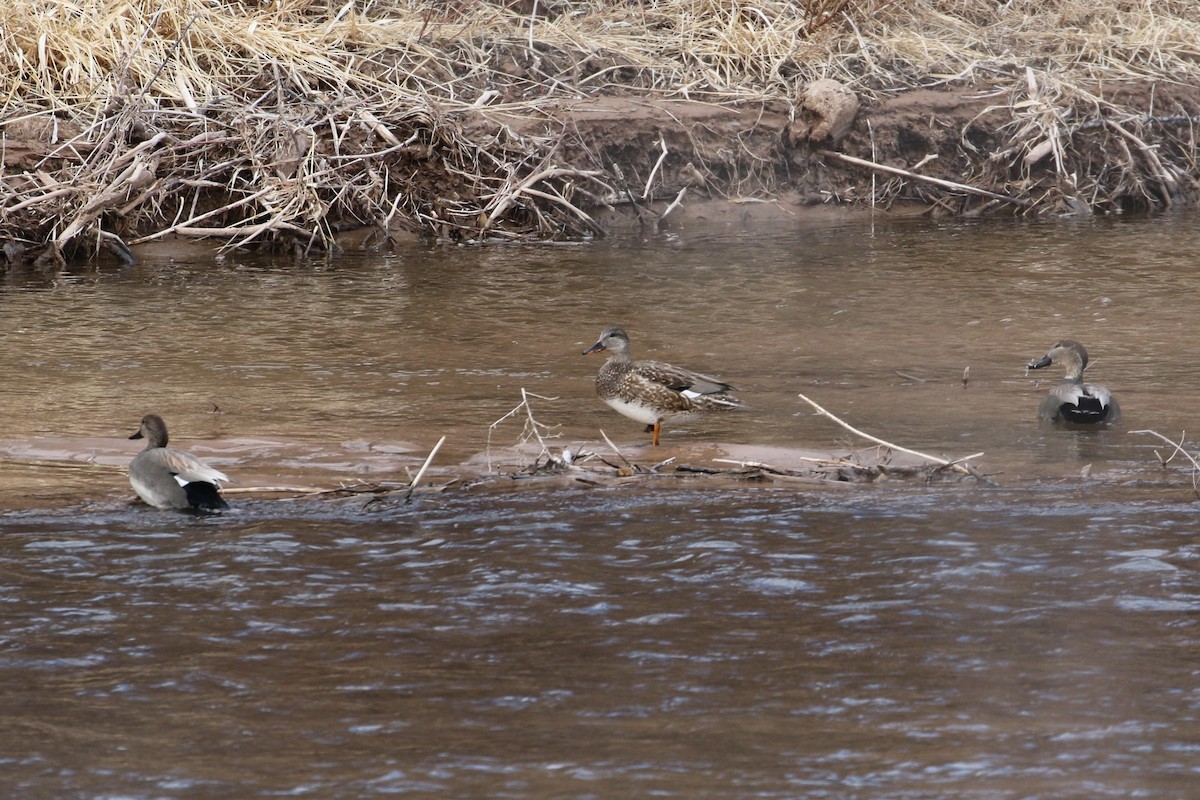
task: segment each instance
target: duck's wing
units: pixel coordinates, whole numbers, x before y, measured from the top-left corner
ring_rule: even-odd
[[[231,480],[222,472],[205,464],[191,454],[181,451],[167,448],[163,448],[158,455],[157,461],[164,467],[169,470],[181,486],[185,486],[189,483],[199,481],[217,484]]]
[[[1057,400],[1060,404],[1079,405],[1081,401],[1091,396],[1088,392],[1084,384],[1076,381],[1064,380],[1052,388],[1049,393],[1049,397]]]
[[[1115,400],[1109,390],[1103,386],[1073,381],[1064,381],[1051,390],[1051,395],[1060,398],[1063,402],[1078,406],[1087,405],[1098,406],[1102,409],[1107,409],[1115,404]]]
[[[1054,420],[1061,418],[1069,422],[1084,423],[1113,422],[1120,416],[1120,410],[1110,392],[1106,388],[1071,380],[1066,380],[1054,387],[1042,404],[1041,413],[1042,418]]]
[[[1107,421],[1114,422],[1121,416],[1121,410],[1116,398],[1106,392],[1107,395],[1106,406],[1108,408]]]
[[[1082,388],[1085,395],[1094,399],[1105,412],[1105,419],[1110,422],[1115,421],[1120,415],[1120,408],[1115,398],[1107,388],[1091,384],[1083,384]]]
[[[1104,387],[1086,383],[1081,386],[1083,394],[1094,398],[1099,402],[1102,407],[1109,407],[1113,405],[1115,401],[1108,389]]]
[[[643,379],[658,384],[678,393],[694,398],[706,395],[719,394],[736,390],[733,386],[715,378],[662,362],[652,361],[639,361],[634,364],[636,373]]]

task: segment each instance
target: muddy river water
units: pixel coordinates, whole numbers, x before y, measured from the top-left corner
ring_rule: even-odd
[[[719,225],[584,244],[492,247],[416,246],[316,263],[150,249],[139,264],[46,276],[8,273],[0,290],[4,414],[0,416],[0,765],[7,798],[483,797],[862,798],[1186,798],[1200,796],[1200,545],[1190,465],[1142,430],[1156,430],[1197,452],[1199,237],[1196,216],[1030,223],[829,222],[746,227]],[[122,469],[141,444],[125,439],[150,410],[166,417],[176,443],[233,475],[236,489],[405,481],[444,435],[429,485],[521,464],[521,421],[502,420],[526,389],[553,447],[607,451],[601,430],[633,461],[704,460],[863,446],[796,398],[802,392],[856,426],[897,443],[948,456],[973,455],[996,484],[895,481],[872,485],[744,484],[693,479],[603,485],[531,481],[422,495],[412,503],[232,492],[232,512],[200,518],[136,506]],[[627,327],[636,353],[713,373],[738,386],[750,410],[666,429],[661,447],[593,396],[598,357],[579,355],[608,323]],[[1061,372],[1024,367],[1062,337],[1081,339],[1093,356],[1088,375],[1118,396],[1125,416],[1109,430],[1061,430],[1037,424],[1037,404]]]

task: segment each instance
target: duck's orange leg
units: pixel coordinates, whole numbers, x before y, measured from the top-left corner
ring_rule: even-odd
[[[652,446],[658,446],[659,444],[661,425],[661,421],[656,421],[653,426]]]

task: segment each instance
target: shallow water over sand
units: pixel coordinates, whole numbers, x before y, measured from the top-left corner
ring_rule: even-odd
[[[1191,429],[1200,372],[1192,357],[1199,240],[1192,218],[1048,224],[845,225],[772,232],[713,231],[570,246],[414,249],[317,265],[150,253],[139,266],[42,278],[11,276],[2,288],[7,409],[0,430],[0,680],[7,710],[0,751],[11,796],[171,798],[394,795],[468,797],[1187,797],[1200,778],[1196,503],[1186,463],[1158,464],[1163,443],[1129,432],[1147,427],[1173,437]],[[522,388],[552,400],[534,400],[538,420],[562,428],[553,445],[605,449],[600,428],[636,461],[845,447],[850,436],[796,400],[801,391],[856,426],[901,444],[953,456],[974,453],[999,485],[751,486],[691,480],[458,492],[381,502],[232,496],[235,512],[201,519],[135,507],[121,468],[140,443],[124,440],[148,410],[165,415],[176,440],[251,487],[403,480],[445,434],[435,479],[514,462],[519,421],[488,428],[519,402]],[[655,453],[639,428],[592,397],[597,360],[579,355],[607,323],[625,324],[639,354],[711,372],[739,386],[752,410],[667,430]],[[1036,425],[1036,405],[1058,372],[1025,374],[1024,364],[1066,335],[1082,340],[1093,354],[1089,377],[1119,395],[1125,418],[1111,431],[1062,431]]]

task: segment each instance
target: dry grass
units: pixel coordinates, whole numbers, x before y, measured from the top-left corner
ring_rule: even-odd
[[[397,0],[336,4],[291,0],[259,4],[193,0],[13,0],[0,27],[0,118],[5,138],[0,225],[10,259],[24,248],[54,260],[73,249],[107,247],[126,256],[126,243],[167,233],[222,237],[237,245],[265,239],[327,249],[339,227],[365,225],[418,229],[449,237],[578,235],[595,229],[584,208],[613,195],[600,173],[551,167],[558,136],[519,134],[502,123],[480,124],[479,106],[533,116],[547,100],[626,91],[715,102],[790,101],[798,84],[816,77],[836,77],[871,98],[906,88],[948,84],[1003,88],[997,104],[1011,109],[1014,160],[1046,147],[1064,181],[1071,173],[1064,152],[1104,105],[1099,87],[1133,79],[1200,84],[1200,3],[1190,0],[833,0],[632,0],[624,2],[557,0]],[[1120,179],[1160,200],[1166,178],[1196,165],[1154,164],[1154,148],[1136,120],[1124,131],[1104,128],[1140,168]]]

